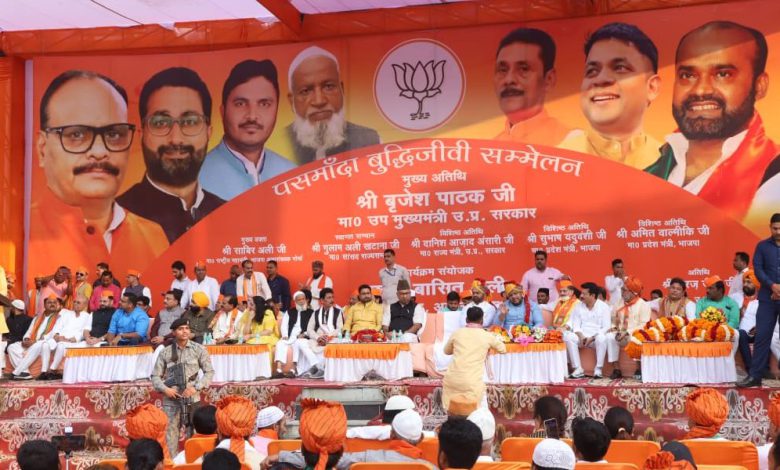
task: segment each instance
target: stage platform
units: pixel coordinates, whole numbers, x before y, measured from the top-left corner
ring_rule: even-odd
[[[124,417],[126,412],[138,405],[150,401],[161,404],[161,395],[153,391],[148,381],[114,384],[85,384],[65,386],[59,382],[19,382],[1,381],[0,386],[0,469],[15,468],[14,455],[21,443],[30,439],[49,439],[52,435],[61,434],[66,426],[73,426],[75,434],[87,434],[88,451],[79,453],[71,462],[71,469],[82,469],[106,457],[118,457],[127,442]],[[532,404],[538,397],[550,394],[560,397],[566,405],[570,415],[587,415],[601,420],[610,406],[622,405],[634,413],[637,434],[647,439],[663,441],[681,437],[687,428],[684,406],[686,396],[693,387],[674,385],[644,385],[634,380],[582,379],[566,381],[563,385],[488,386],[488,403],[497,420],[497,443],[509,436],[525,436],[533,429]],[[403,393],[414,400],[423,418],[426,429],[433,429],[447,418],[440,402],[441,381],[437,379],[416,378],[393,382],[332,383],[314,380],[280,379],[237,384],[215,384],[205,393],[206,401],[214,402],[231,393],[249,397],[260,407],[278,405],[294,423],[297,418],[297,404],[301,395],[336,397],[343,403],[365,403],[348,411],[351,424],[357,424],[371,413],[371,398]],[[729,419],[723,430],[725,437],[763,444],[768,428],[767,403],[774,395],[780,392],[780,380],[766,380],[763,388],[742,390],[727,386],[716,387],[727,396],[731,409]]]

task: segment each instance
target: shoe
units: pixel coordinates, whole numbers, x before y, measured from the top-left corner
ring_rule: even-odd
[[[39,375],[39,376],[35,378],[35,380],[42,381],[46,381],[51,380],[50,374],[48,372],[44,372]]]
[[[286,378],[296,378],[297,376],[297,371],[294,369],[293,369],[282,375]]]
[[[272,375],[272,377],[273,379],[284,378],[285,376],[281,370],[276,370]]]
[[[12,375],[12,380],[31,380],[34,378],[28,373],[22,373],[18,375]]]
[[[585,375],[584,370],[580,367],[578,368],[577,368],[571,373],[570,378],[575,379],[579,379],[584,377]]]
[[[324,379],[325,372],[324,369],[318,369],[315,373],[311,375],[311,378],[314,379]]]
[[[63,376],[62,373],[56,372],[49,372],[49,380],[62,380]]]
[[[619,369],[615,368],[610,376],[610,379],[615,380],[617,380],[623,378],[622,371]]]
[[[602,369],[598,368],[597,367],[594,371],[593,378],[596,379],[601,379],[603,378],[603,374]]]
[[[637,369],[633,377],[636,380],[641,381],[642,379],[642,374],[640,369]]]
[[[736,383],[736,388],[746,388],[761,387],[762,383],[761,379],[756,379],[752,377],[748,376],[743,380]]]

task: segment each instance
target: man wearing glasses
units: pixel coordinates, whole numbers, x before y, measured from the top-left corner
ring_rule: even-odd
[[[127,121],[127,95],[124,89],[108,77],[90,71],[72,70],[60,74],[49,85],[40,100],[40,125],[36,145],[40,165],[45,176],[46,188],[36,188],[31,205],[30,250],[34,254],[30,268],[33,272],[50,270],[50,260],[55,257],[59,263],[72,266],[93,266],[106,260],[122,273],[132,266],[142,269],[138,264],[158,257],[169,246],[160,225],[126,211],[114,199],[124,179],[135,127]]]
[[[171,244],[197,222],[221,205],[224,201],[201,187],[198,181],[198,175],[206,155],[208,142],[212,131],[211,118],[212,101],[207,86],[193,69],[174,67],[158,72],[143,85],[139,100],[140,115],[142,122],[142,147],[147,174],[119,198],[119,202],[130,210],[161,225]]]

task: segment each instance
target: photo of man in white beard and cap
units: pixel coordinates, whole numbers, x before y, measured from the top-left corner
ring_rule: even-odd
[[[341,79],[339,63],[335,55],[315,45],[302,51],[293,59],[288,72],[289,99],[295,117],[293,123],[287,126],[286,133],[291,143],[294,161],[300,165],[353,149],[380,143],[379,135],[375,130],[346,121],[344,104],[344,85]]]

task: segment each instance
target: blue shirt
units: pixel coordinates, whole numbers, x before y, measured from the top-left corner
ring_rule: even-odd
[[[276,303],[280,305],[280,310],[287,311],[291,305],[291,294],[289,281],[284,276],[277,275],[272,279],[268,278],[267,281],[272,294],[272,298]]]
[[[199,180],[204,190],[210,192],[227,201],[255,186],[254,176],[248,173],[246,168],[242,162],[227,146],[223,140],[207,154],[199,173]],[[258,173],[258,181],[261,183],[297,167],[296,164],[269,149],[265,149],[262,164]]]
[[[761,285],[758,295],[759,301],[764,301],[771,302],[771,285],[780,283],[780,247],[771,237],[759,242],[756,247],[753,259],[754,269],[756,275]]]
[[[236,280],[228,279],[223,281],[220,287],[220,294],[226,296],[228,295],[233,296],[237,296],[237,284]]]
[[[150,320],[148,315],[139,307],[135,307],[131,312],[127,313],[121,308],[116,310],[112,317],[108,332],[115,335],[130,333],[137,333],[140,337],[140,341],[145,341]]]
[[[508,331],[514,326],[520,324],[526,324],[525,319],[526,311],[524,300],[518,305],[513,304],[508,300],[503,303],[507,306],[508,311],[503,323],[500,320],[500,314],[495,316],[493,324],[500,326]],[[530,301],[530,324],[527,324],[530,328],[542,325],[543,321],[541,310],[538,305]]]

